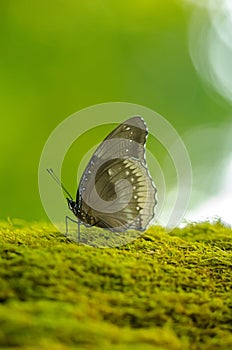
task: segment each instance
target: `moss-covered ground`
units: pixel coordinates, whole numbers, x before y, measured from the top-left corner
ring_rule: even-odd
[[[148,231],[131,243],[117,248],[99,249],[77,244],[59,233],[53,226],[46,224],[31,224],[14,222],[1,223],[0,234],[0,348],[51,350],[82,349],[115,349],[119,350],[136,349],[180,350],[191,349],[232,349],[232,230],[220,222],[192,224],[167,234],[162,227],[151,227]]]

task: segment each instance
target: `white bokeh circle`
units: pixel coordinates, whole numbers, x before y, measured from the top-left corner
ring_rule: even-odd
[[[88,107],[77,112],[67,118],[56,127],[49,137],[43,149],[40,160],[38,173],[39,189],[41,200],[46,213],[50,220],[57,228],[61,232],[65,232],[65,215],[71,216],[73,215],[68,208],[66,199],[61,188],[59,188],[46,171],[47,168],[52,168],[59,178],[61,178],[62,165],[66,155],[72,145],[82,134],[91,129],[102,125],[114,123],[121,123],[133,116],[141,116],[146,122],[149,132],[166,150],[175,168],[177,182],[174,190],[175,194],[172,198],[171,202],[166,203],[166,196],[165,179],[167,174],[163,174],[161,167],[155,156],[155,149],[147,149],[147,158],[154,182],[157,188],[157,193],[158,203],[156,211],[156,215],[153,223],[157,222],[157,218],[164,216],[162,224],[170,231],[181,223],[187,208],[191,192],[192,184],[192,172],[190,159],[186,148],[181,138],[169,122],[155,111],[140,105],[121,102],[109,102]],[[114,238],[114,242],[109,246],[117,246],[127,243],[128,236],[124,236],[117,233]],[[98,242],[91,237],[91,240],[85,239],[84,242],[92,246],[99,246]],[[91,231],[91,228],[85,228],[84,232]],[[102,240],[100,246],[105,246]]]

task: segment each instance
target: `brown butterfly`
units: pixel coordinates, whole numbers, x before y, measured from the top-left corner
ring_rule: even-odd
[[[78,223],[78,241],[80,241],[80,224],[82,223],[86,226],[95,226],[107,229],[116,232],[122,232],[128,229],[133,229],[144,231],[154,216],[154,210],[156,203],[156,189],[148,170],[145,157],[145,147],[148,131],[144,120],[138,115],[127,120],[121,124],[106,137],[96,150],[90,160],[81,178],[77,192],[75,201],[56,176],[52,169],[46,169],[49,173],[62,187],[68,196],[67,200],[69,208],[79,220],[76,221],[66,215],[66,235],[68,232],[68,219]]]

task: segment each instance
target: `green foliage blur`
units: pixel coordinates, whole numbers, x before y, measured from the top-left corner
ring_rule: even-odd
[[[226,108],[206,92],[192,65],[188,50],[188,23],[191,10],[183,6],[183,1],[167,0],[124,1],[118,0],[72,1],[1,0],[0,5],[0,77],[1,152],[0,173],[1,197],[0,218],[17,217],[32,220],[46,218],[39,196],[37,181],[38,166],[41,152],[48,136],[59,123],[71,114],[83,108],[94,104],[113,101],[120,101],[140,104],[153,109],[168,119],[181,135],[202,123],[222,123],[226,116]],[[88,142],[83,141],[83,150],[88,151]]]

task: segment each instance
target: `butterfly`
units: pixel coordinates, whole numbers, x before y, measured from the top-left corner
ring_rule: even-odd
[[[80,225],[81,223],[88,227],[94,226],[110,230],[116,232],[123,232],[129,229],[144,231],[153,218],[155,207],[157,203],[156,196],[157,191],[147,167],[145,155],[145,147],[148,134],[148,130],[144,121],[140,116],[134,116],[125,121],[113,130],[100,144],[92,156],[80,180],[75,201],[54,173],[52,169],[46,169],[49,173],[61,186],[67,195],[68,207],[76,217],[78,221],[66,216],[66,235],[68,232],[68,220],[78,223],[78,240],[80,243]]]

